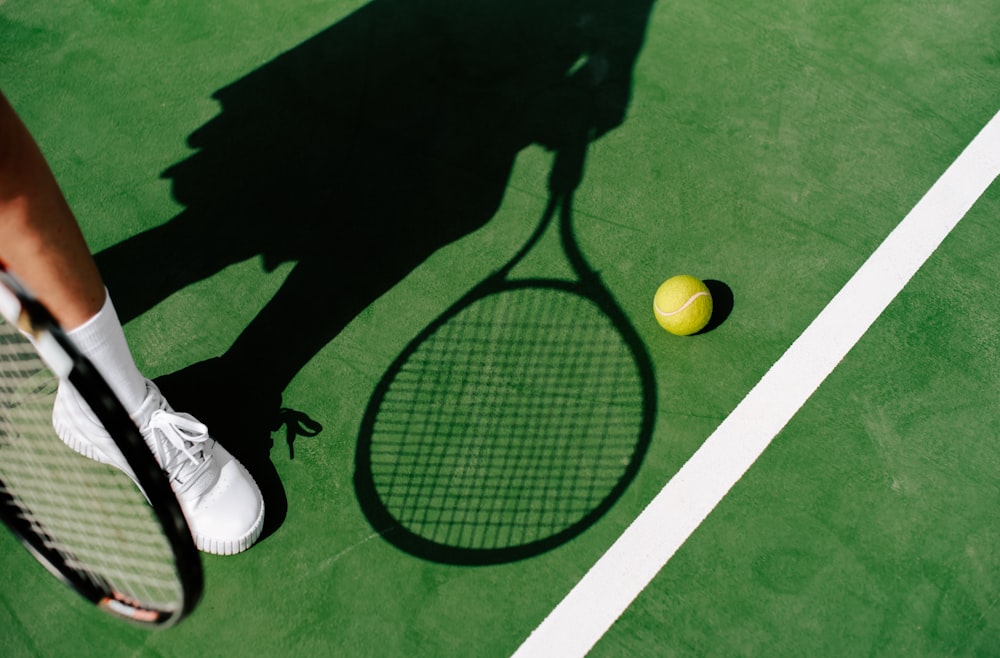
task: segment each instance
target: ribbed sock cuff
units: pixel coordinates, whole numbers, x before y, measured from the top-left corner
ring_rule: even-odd
[[[104,304],[97,314],[82,325],[66,333],[84,356],[88,358],[105,379],[128,413],[134,413],[141,405],[146,395],[145,379],[135,364],[121,325],[110,297],[106,290]]]

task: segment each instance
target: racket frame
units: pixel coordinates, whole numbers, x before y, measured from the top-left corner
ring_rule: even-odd
[[[110,387],[90,361],[79,352],[48,310],[9,273],[0,268],[0,316],[30,336],[37,352],[53,374],[70,382],[100,421],[117,445],[133,473],[137,496],[144,495],[162,529],[176,560],[176,569],[183,596],[180,606],[173,610],[152,609],[115,592],[106,583],[94,582],[69,566],[58,552],[47,547],[43,539],[32,528],[30,522],[23,518],[6,490],[0,492],[0,517],[27,550],[52,574],[100,609],[141,626],[164,628],[175,624],[191,612],[200,598],[203,590],[203,574],[201,561],[190,530],[167,476],[156,461],[134,422],[122,406]]]
[[[532,234],[510,260],[471,289],[414,337],[392,363],[375,388],[362,421],[356,455],[355,484],[363,510],[375,529],[382,533],[389,542],[412,554],[447,563],[478,565],[502,563],[533,556],[560,545],[582,532],[611,508],[637,474],[651,440],[657,399],[654,371],[642,340],[601,280],[600,276],[588,263],[574,240],[572,222],[572,191],[578,181],[577,177],[567,192],[551,191],[541,218]],[[471,548],[446,545],[415,533],[396,518],[379,497],[371,466],[371,445],[379,409],[393,381],[420,345],[450,320],[472,304],[490,295],[525,288],[549,288],[579,295],[595,303],[617,329],[632,355],[642,387],[643,409],[635,451],[616,484],[602,501],[578,520],[557,533],[518,545],[488,548]],[[577,279],[542,277],[510,278],[511,273],[549,230],[558,210],[559,214],[559,239],[563,252]],[[582,152],[573,154],[569,164],[557,154],[554,170],[565,167],[578,175],[582,167]]]

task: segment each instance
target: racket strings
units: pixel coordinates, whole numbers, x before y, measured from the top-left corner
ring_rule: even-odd
[[[141,492],[124,473],[75,453],[54,434],[51,417],[58,380],[44,365],[28,341],[10,324],[0,319],[0,496],[5,515],[18,517],[42,541],[43,551],[63,562],[81,580],[97,590],[169,613],[180,606],[184,598],[170,544]]]
[[[375,487],[386,509],[408,530],[440,544],[469,548],[500,548],[538,541],[569,528],[601,504],[622,478],[634,455],[644,410],[642,386],[631,351],[609,319],[590,299],[555,288],[520,288],[484,298],[462,310],[421,343],[394,377],[379,409],[372,435],[371,464]]]

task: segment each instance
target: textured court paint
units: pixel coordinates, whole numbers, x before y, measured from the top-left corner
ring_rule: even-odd
[[[614,544],[513,655],[523,657],[584,656],[647,585],[756,460],[785,425],[839,363],[997,177],[1000,173],[1000,112],[994,117],[804,332]]]
[[[581,246],[645,338],[655,361],[660,402],[656,437],[634,485],[602,521],[569,544],[543,556],[498,568],[444,567],[397,552],[363,520],[351,483],[353,444],[370,389],[413,334],[512,254],[538,221],[550,159],[541,148],[522,153],[499,214],[482,233],[441,253],[367,310],[285,392],[283,403],[324,423],[320,436],[296,440],[293,460],[281,430],[269,454],[288,495],[289,514],[277,533],[239,557],[206,559],[206,600],[186,623],[162,635],[104,621],[44,571],[3,531],[0,538],[0,651],[4,658],[275,655],[362,658],[508,657],[787,348],[997,108],[995,0],[853,0],[831,3],[712,1],[656,4],[627,122],[595,145],[576,205]],[[1000,538],[995,531],[1000,463],[996,336],[1000,184],[994,186],[728,496],[590,654],[596,657],[869,656],[992,655],[1000,644]],[[0,10],[0,82],[37,133],[97,250],[171,219],[180,207],[160,173],[194,151],[186,138],[220,111],[212,95],[359,8],[387,5],[353,0],[152,0],[124,4],[115,0],[7,1]],[[288,271],[264,272],[254,258],[178,293],[125,328],[149,375],[168,374],[223,351],[258,312]],[[656,325],[648,295],[669,272],[700,271],[729,285],[736,296],[733,314],[717,329],[691,340],[675,341]],[[389,7],[440,6],[513,7],[512,3],[402,3]],[[920,626],[943,641],[921,643]],[[177,268],[189,267],[184,249],[176,251]],[[873,373],[860,356],[889,370]]]

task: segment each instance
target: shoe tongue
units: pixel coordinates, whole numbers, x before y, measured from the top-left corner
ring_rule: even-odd
[[[214,486],[219,476],[217,469],[213,468],[211,447],[215,442],[207,433],[207,428],[188,414],[172,412],[166,409],[154,409],[148,416],[146,423],[150,430],[146,440],[155,454],[162,456],[162,465],[168,472],[169,478],[176,484],[175,491],[177,495],[185,498],[201,496]]]

